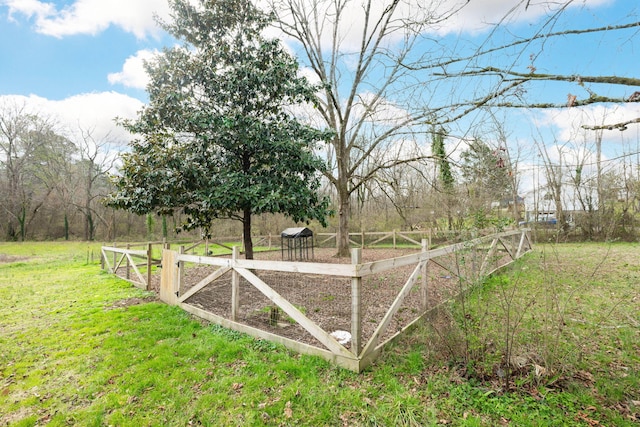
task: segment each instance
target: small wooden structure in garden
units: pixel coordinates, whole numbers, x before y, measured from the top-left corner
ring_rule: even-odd
[[[297,228],[288,228],[282,231],[281,236],[281,252],[283,260],[306,260],[313,259],[313,252],[314,248],[313,233],[309,228],[303,227],[299,227]],[[311,259],[309,256],[311,253]]]

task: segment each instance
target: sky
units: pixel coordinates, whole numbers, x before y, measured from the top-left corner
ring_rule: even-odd
[[[97,134],[110,133],[125,146],[130,136],[114,124],[114,117],[133,118],[147,100],[145,89],[147,80],[142,65],[142,60],[175,42],[156,25],[156,17],[167,20],[169,9],[165,0],[0,0],[0,104],[9,99],[23,101],[41,113],[52,115],[71,128],[95,129]],[[639,35],[637,29],[612,42],[601,34],[582,38],[563,37],[550,44],[536,61],[536,66],[544,71],[583,74],[605,74],[638,76],[640,66]],[[497,23],[514,3],[501,0],[471,0],[461,13],[435,30],[433,36],[454,42],[457,36],[480,43],[486,39],[491,23]],[[637,21],[640,10],[635,0],[575,0],[565,19],[558,22],[579,28]],[[510,131],[519,142],[525,145],[541,134],[540,128],[553,133],[548,137],[560,143],[574,136],[576,111],[552,111],[519,114],[518,123],[526,117],[528,125]],[[526,9],[521,7],[507,28],[515,33],[537,27],[545,8],[538,6],[543,2],[533,0]],[[611,117],[640,117],[640,110],[636,107],[616,107],[614,113],[610,108],[595,107],[588,112],[594,115],[607,114]],[[544,90],[557,102],[565,101],[568,94],[549,85]],[[637,144],[638,130],[631,129],[624,137]],[[620,143],[620,132],[615,131],[605,134],[605,139],[611,138]],[[463,0],[443,0],[449,6]],[[608,155],[615,158],[618,151],[611,149]]]

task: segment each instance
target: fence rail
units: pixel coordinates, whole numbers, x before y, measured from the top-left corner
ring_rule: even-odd
[[[349,232],[349,243],[353,246],[362,248],[371,247],[382,244],[388,245],[394,248],[404,245],[413,245],[420,247],[422,239],[426,239],[430,247],[435,243],[443,243],[451,240],[460,238],[461,233],[457,231],[426,229],[427,230],[405,231],[400,231],[396,230],[379,232],[369,231]],[[319,246],[326,247],[329,242],[331,246],[337,246],[337,233],[317,233],[319,240]]]
[[[359,371],[371,364],[386,345],[413,325],[434,306],[429,300],[430,289],[439,281],[451,279],[465,286],[470,286],[531,250],[530,230],[515,230],[429,250],[428,238],[420,240],[421,250],[416,253],[394,258],[363,263],[361,247],[353,249],[350,264],[239,259],[239,248],[234,248],[231,258],[215,257],[182,253],[167,249],[163,250],[160,298],[168,304],[176,305],[193,314],[223,326],[282,344],[298,352],[321,356],[351,370]],[[349,328],[350,338],[349,344],[341,343],[331,332],[337,325]],[[273,322],[267,327],[256,321],[258,317],[269,313]],[[337,307],[327,315],[321,316],[328,300]],[[389,293],[390,276],[402,278]],[[278,320],[281,311],[289,323],[282,326]],[[373,306],[382,306],[381,314],[371,314]],[[394,238],[394,234],[386,233],[383,238]],[[295,330],[297,335],[288,337]],[[346,308],[341,312],[338,306]],[[371,331],[369,325],[376,325]]]
[[[101,249],[101,257],[102,269],[114,274],[130,282],[140,288],[149,290],[151,284],[152,266],[160,264],[160,260],[154,260],[152,256],[152,244],[148,243],[146,250],[140,250],[132,249],[129,244],[127,248],[121,248],[113,246],[103,246]],[[133,271],[134,277],[130,277]]]

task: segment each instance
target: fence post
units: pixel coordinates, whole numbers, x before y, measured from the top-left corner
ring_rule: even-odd
[[[148,242],[147,249],[147,281],[146,288],[147,290],[151,290],[152,286],[151,287],[152,271],[152,244]]]
[[[129,255],[128,253],[124,256],[126,256],[126,272],[125,276],[127,280],[130,280],[130,266]],[[131,245],[128,243],[127,242],[126,248],[127,252],[129,250]]]
[[[178,264],[177,285],[177,295],[175,296],[179,297],[182,293],[182,287],[184,279],[185,272],[184,269],[184,261],[179,261]],[[185,252],[185,246],[181,245],[179,249],[179,254],[184,254]]]
[[[231,320],[235,322],[237,320],[239,312],[239,287],[240,279],[239,275],[233,267],[232,274],[232,284],[231,305],[232,303],[231,312]],[[235,262],[239,257],[240,251],[238,246],[233,246],[232,253],[232,264],[235,268]]]
[[[365,246],[365,231],[363,230],[361,230],[361,246],[364,250]]]
[[[394,229],[393,232],[393,247],[395,250],[397,246],[396,245],[396,229]]]
[[[103,243],[102,248],[101,246],[100,254],[101,270],[105,271],[105,265],[106,261],[105,258],[104,249],[103,248],[107,245]]]
[[[352,301],[351,307],[352,311],[351,318],[351,349],[353,354],[357,356],[360,354],[362,345],[361,340],[361,290],[362,278],[353,276],[352,279],[352,295],[351,297]],[[362,250],[359,248],[353,248],[351,251],[351,263],[354,265],[360,264],[362,260]]]
[[[429,259],[425,257],[424,263],[421,270],[421,300],[423,312],[426,312],[428,308],[428,267]],[[422,254],[424,255],[428,252],[429,248],[429,243],[428,239],[421,239]]]
[[[116,274],[115,268],[117,261],[117,255],[115,251],[113,253],[113,274]],[[117,247],[116,244],[116,242],[113,242],[113,246],[114,248]]]
[[[170,305],[175,305],[179,302],[176,293],[176,289],[178,274],[178,267],[175,261],[177,257],[177,252],[165,249],[162,256],[162,270],[161,274],[160,297],[161,300]]]

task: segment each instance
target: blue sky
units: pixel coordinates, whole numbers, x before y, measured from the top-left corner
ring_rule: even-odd
[[[127,60],[133,60],[142,52],[160,49],[171,42],[155,25],[153,18],[154,13],[166,17],[168,7],[165,0],[41,0],[0,0],[0,50],[3,59],[0,63],[0,94],[35,95],[51,100],[61,100],[75,95],[110,91],[145,100],[144,88],[125,80],[135,78],[134,73],[141,72],[139,64],[119,81],[113,75],[122,72]],[[618,54],[625,46],[611,46],[610,50],[595,46],[599,53],[611,56],[588,57],[592,46],[585,42],[575,43],[568,37],[569,44],[555,43],[555,51],[541,58],[540,63],[561,63],[568,72],[585,72],[585,66],[597,72],[617,72],[623,74],[640,66],[640,56],[628,57]],[[579,28],[583,22],[587,25],[604,25],[637,20],[637,16],[627,16],[630,11],[638,15],[638,7],[629,7],[629,0],[592,0],[593,8],[571,14],[572,24]],[[488,16],[464,17],[452,24],[451,32],[474,29],[478,42],[486,35],[477,29],[484,20],[496,19],[505,7],[495,6],[506,2],[491,0],[474,0]],[[534,16],[523,19],[519,26],[532,26]],[[125,13],[103,13],[114,9],[132,9]],[[595,36],[592,40],[596,43],[601,36]],[[584,54],[585,63],[577,57]],[[491,8],[495,8],[494,15],[490,14]],[[478,12],[471,9],[468,15]],[[581,0],[577,4],[585,3]]]
[[[80,95],[113,92],[145,101],[144,84],[139,58],[172,42],[155,26],[154,13],[166,18],[168,7],[165,0],[40,0],[0,0],[0,50],[3,59],[0,63],[0,95],[32,95],[57,101]],[[552,42],[554,48],[537,60],[542,68],[551,72],[560,71],[565,72],[626,74],[640,66],[640,54],[628,51],[632,43],[604,48],[600,45],[608,41],[601,35],[595,35],[587,42],[585,37],[577,38],[566,37]],[[576,28],[585,25],[606,25],[635,20],[629,13],[638,14],[638,7],[629,7],[629,0],[590,0],[591,9],[577,7],[562,22],[569,20]],[[471,9],[442,30],[450,35],[463,30],[464,37],[481,41],[485,36],[483,21],[496,21],[505,10],[501,0],[474,0],[475,9]],[[518,29],[534,25],[539,16],[531,12],[511,27]],[[590,51],[595,48],[599,53],[595,58]],[[575,4],[586,3],[581,0]]]
[[[73,95],[84,93],[114,90],[134,96],[142,95],[123,86],[110,84],[107,77],[109,73],[119,71],[128,56],[136,52],[141,44],[148,45],[151,41],[138,41],[134,36],[116,28],[110,28],[98,35],[76,35],[63,38],[56,38],[35,32],[27,20],[20,22],[4,22],[0,30],[0,49],[6,59],[0,69],[0,91],[4,94],[34,94],[54,100],[60,100]]]
[[[144,86],[146,82],[141,60],[173,42],[155,25],[154,16],[168,17],[167,0],[0,0],[0,100],[12,98],[34,105],[41,112],[50,113],[69,126],[91,127],[126,141],[127,135],[113,125],[113,117],[133,117],[146,100]],[[548,42],[535,64],[541,72],[557,73],[604,74],[639,76],[640,62],[640,30],[636,29],[612,38],[606,34],[598,34],[588,37],[562,37]],[[568,12],[558,23],[557,31],[569,26],[576,28],[616,24],[637,21],[640,12],[637,0],[575,0]],[[452,41],[459,37],[479,43],[487,37],[487,22],[497,22],[514,3],[502,0],[471,0],[460,15],[451,20],[434,35]],[[577,112],[548,111],[537,114],[533,123],[531,113],[521,114],[513,123],[522,123],[523,117],[528,117],[529,127],[509,130],[521,144],[534,137],[531,127],[544,127],[554,132],[552,137],[561,142],[570,137],[575,128],[569,125]],[[526,11],[521,6],[519,15],[508,28],[515,33],[524,34],[538,26],[542,17],[541,1],[532,1]],[[552,97],[553,102],[564,102],[569,89],[564,86],[549,84],[536,93]],[[608,108],[592,109],[591,114],[607,114],[619,117],[639,117],[638,107],[618,107],[613,114]],[[636,130],[625,134],[632,139],[640,139]],[[619,142],[621,134],[613,132],[610,137]],[[621,94],[631,88],[615,88]],[[453,4],[463,0],[444,0]],[[616,156],[615,150],[611,150],[610,156]]]

